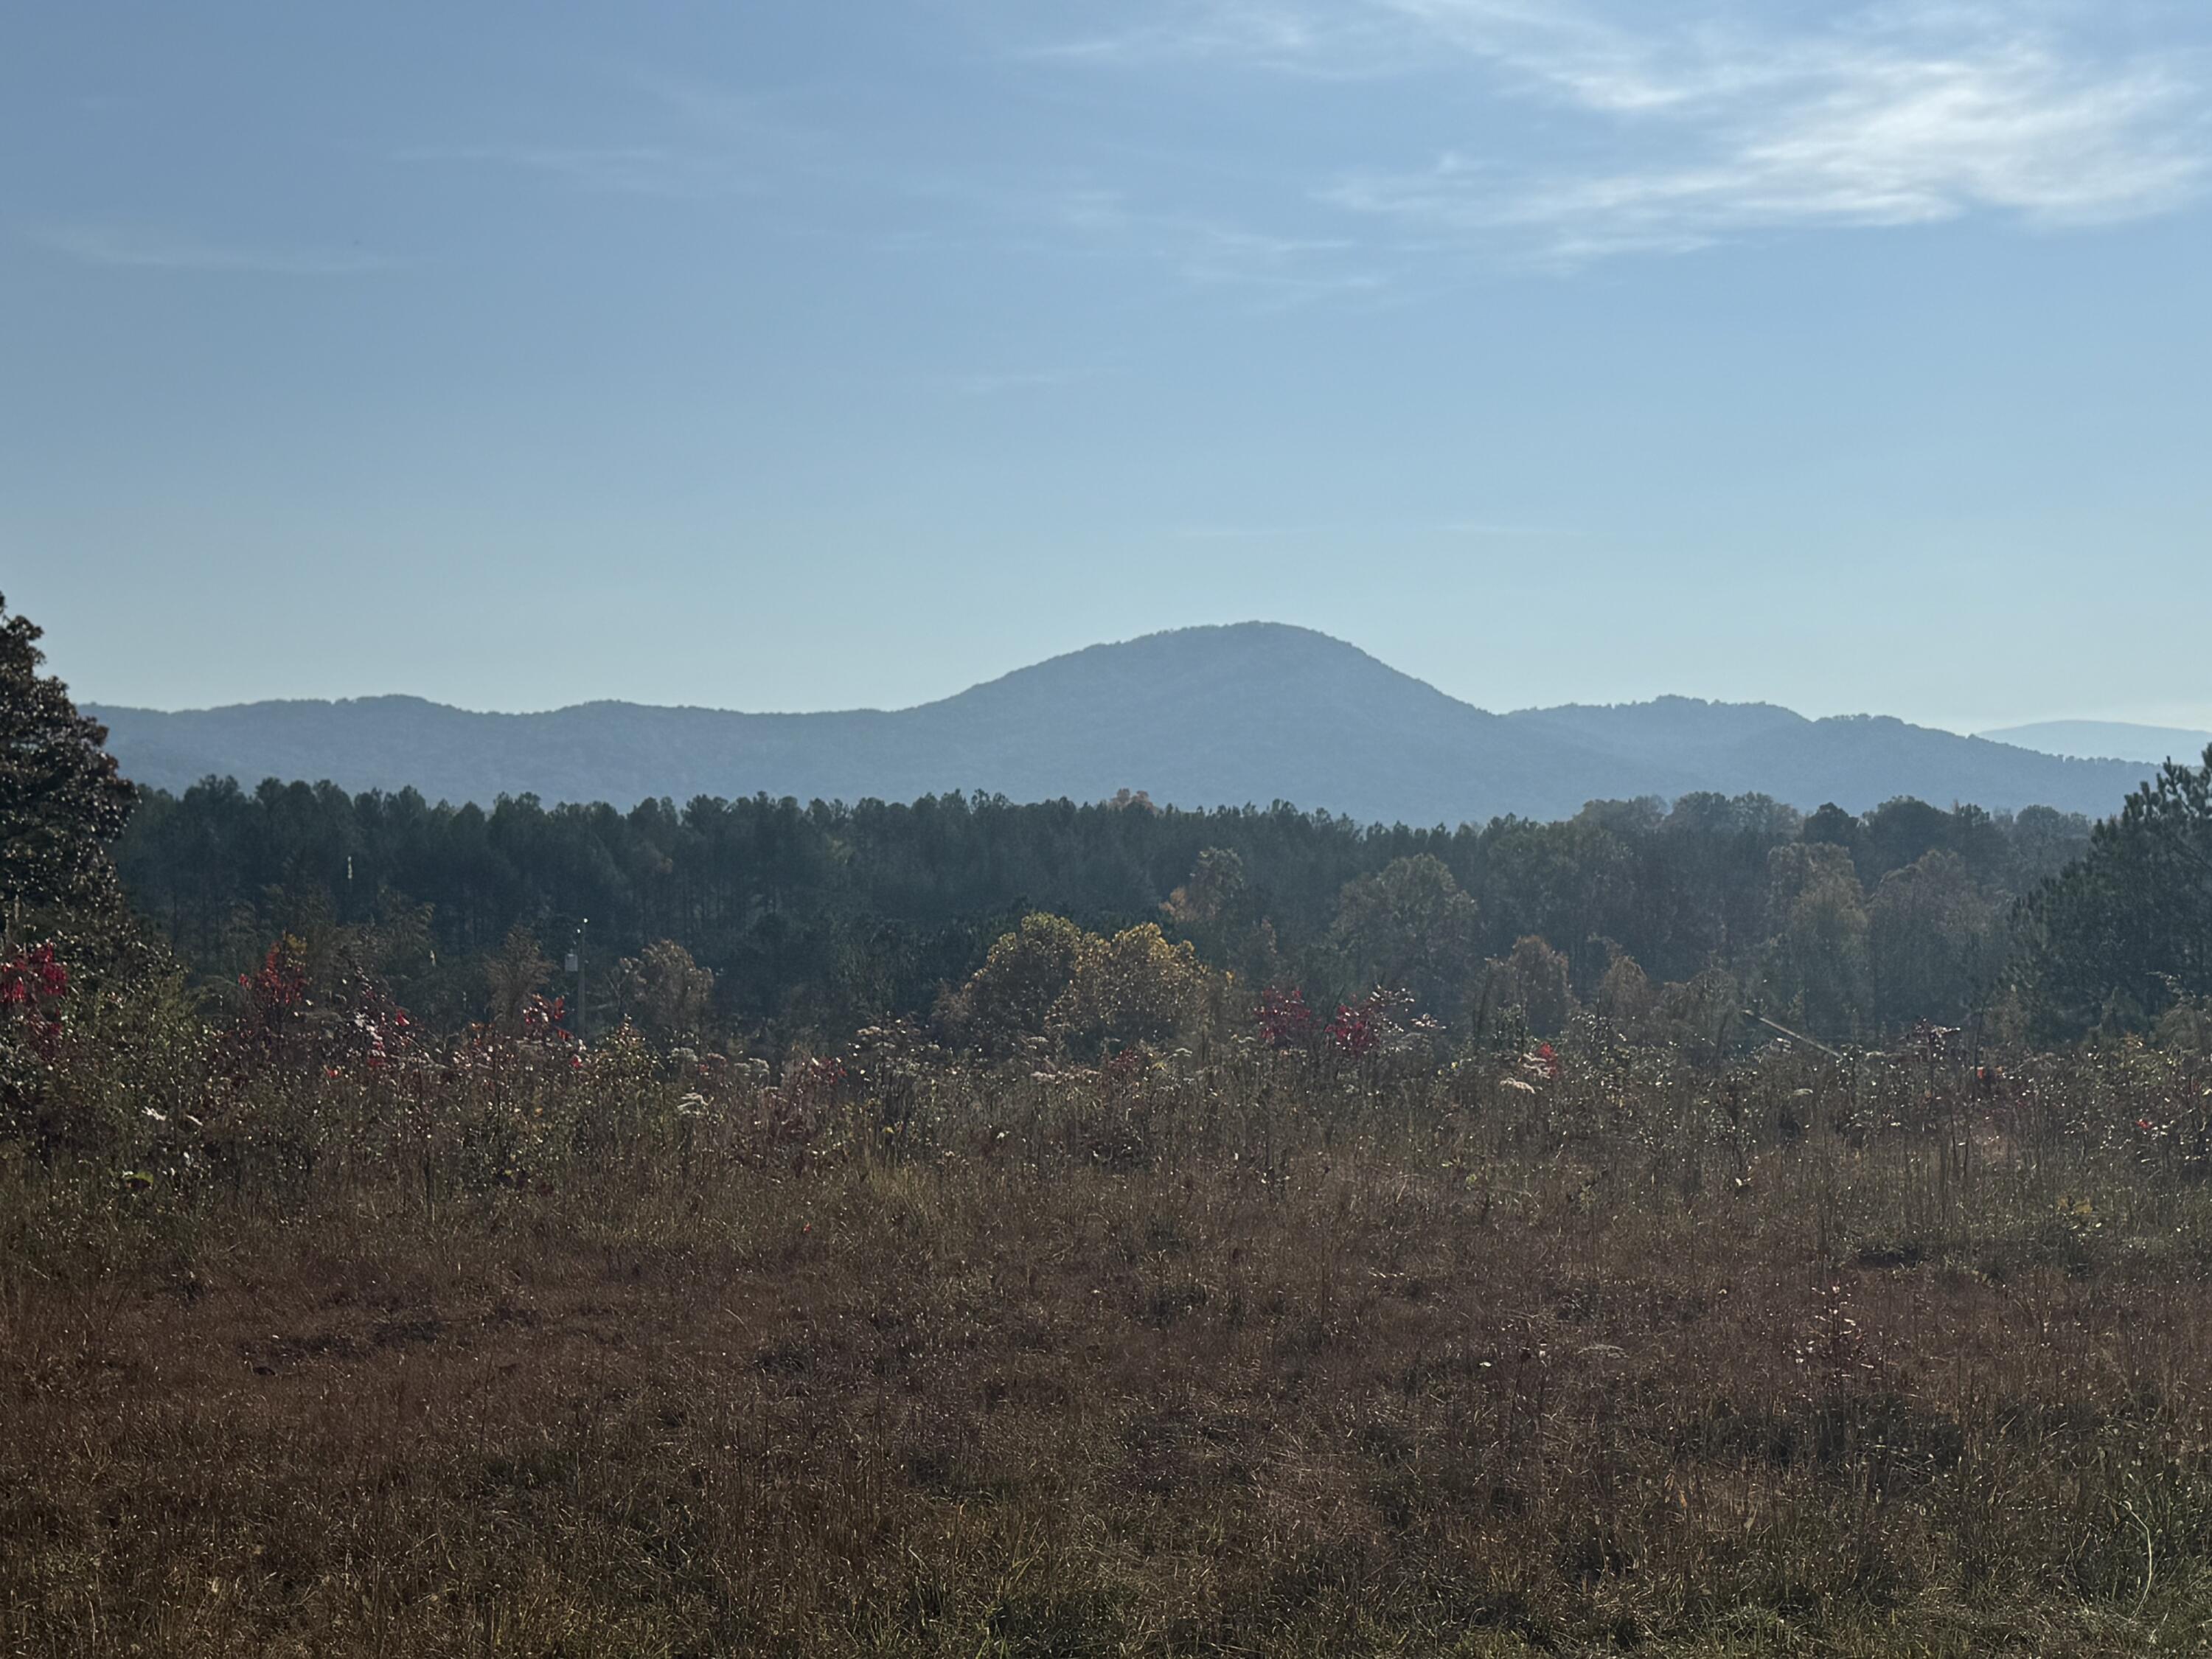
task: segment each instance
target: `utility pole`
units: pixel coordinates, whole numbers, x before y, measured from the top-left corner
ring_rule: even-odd
[[[587,1013],[584,964],[584,945],[588,917],[580,919],[564,966],[568,973],[574,976],[575,987],[576,1034],[580,1040],[586,1036],[587,1029]]]

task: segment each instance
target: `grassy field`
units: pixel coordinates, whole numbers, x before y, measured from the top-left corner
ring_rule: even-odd
[[[82,1164],[16,1157],[0,1177],[0,1650],[23,1655],[922,1655],[2115,1654],[2212,1649],[2212,1212],[2201,1162],[2211,1073],[2145,1051],[2020,1063],[1994,1080],[1951,1063],[1767,1055],[1714,1069],[1594,1040],[1566,1047],[1559,1078],[1515,1057],[1336,1067],[1239,1047],[1097,1068],[970,1068],[891,1053],[789,1070],[781,1085],[601,1050],[580,1066],[512,1059],[457,1076],[270,1081],[214,1119]]]

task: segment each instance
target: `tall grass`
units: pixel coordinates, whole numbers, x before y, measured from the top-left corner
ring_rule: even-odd
[[[1762,1056],[1710,1066],[1589,1027],[1562,1046],[1559,1076],[1510,1054],[1404,1054],[1338,1065],[1225,1040],[1095,1066],[961,1063],[898,1031],[769,1079],[616,1040],[586,1054],[515,1042],[375,1066],[241,1068],[121,1086],[89,1062],[52,1085],[71,1137],[18,1142],[0,1179],[0,1648],[24,1654],[951,1655],[2189,1652],[2212,1642],[2212,1190],[2204,1179],[2212,1071],[2145,1049],[2022,1059],[1982,1078],[1955,1056]]]

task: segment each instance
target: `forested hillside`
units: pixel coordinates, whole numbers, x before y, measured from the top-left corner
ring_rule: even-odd
[[[1534,938],[1564,953],[1576,994],[1591,997],[1621,957],[1660,985],[1718,969],[1834,1036],[1926,1018],[1960,1021],[1995,980],[2008,942],[2008,904],[2087,847],[2087,822],[2043,808],[2001,817],[1899,799],[1862,817],[1832,807],[1808,817],[1762,796],[1598,803],[1559,823],[1506,819],[1449,831],[1372,826],[1285,808],[1211,812],[949,796],[847,807],[764,799],[548,808],[526,797],[483,809],[431,805],[410,790],[389,795],[270,783],[250,794],[226,783],[148,799],[117,853],[131,897],[192,963],[225,976],[250,969],[271,938],[363,928],[380,974],[417,1016],[456,1024],[483,1013],[483,962],[518,924],[556,957],[582,933],[586,993],[605,1011],[620,1003],[620,964],[662,939],[678,942],[714,975],[718,1018],[747,1028],[836,1035],[888,1014],[924,1014],[1024,913],[1046,910],[1102,930],[1160,921],[1218,967],[1349,998],[1371,988],[1389,955],[1351,920],[1360,881],[1431,859],[1450,892],[1406,888],[1389,926],[1420,937],[1458,893],[1474,906],[1429,994],[1434,1016],[1456,1024],[1484,983],[1484,968]]]

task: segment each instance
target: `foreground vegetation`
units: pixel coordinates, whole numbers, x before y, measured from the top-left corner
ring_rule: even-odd
[[[1783,1047],[1702,1066],[1583,1019],[1559,1048],[1442,1054],[1407,1032],[1357,1061],[1224,1034],[1183,1053],[971,1064],[894,1030],[781,1076],[617,1039],[583,1052],[544,1025],[444,1054],[295,1075],[219,1046],[188,1104],[148,1072],[129,1114],[99,1118],[125,1079],[58,1068],[49,1103],[107,1139],[7,1165],[0,1199],[0,1648],[23,1653],[987,1654],[2078,1653],[2196,1650],[2212,1639],[2212,1064],[2135,1047],[1995,1070],[1935,1034],[1911,1053],[1841,1061]]]

